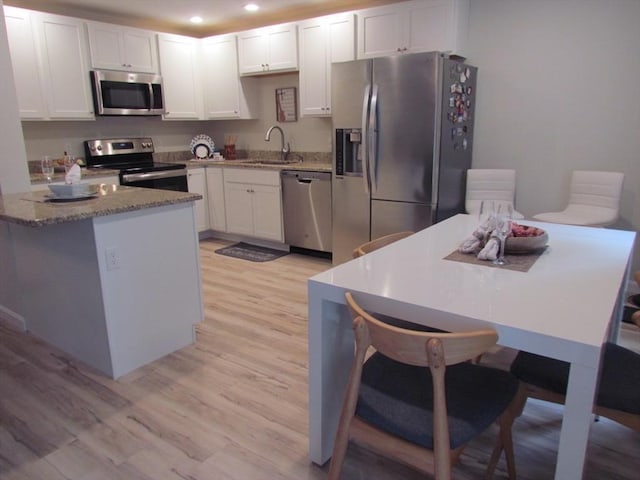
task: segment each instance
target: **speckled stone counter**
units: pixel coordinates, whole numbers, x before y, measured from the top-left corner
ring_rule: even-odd
[[[202,198],[200,194],[154,189],[150,189],[112,185],[96,186],[96,197],[70,202],[52,202],[47,197],[50,192],[29,192],[0,196],[0,219],[9,222],[34,227],[70,222],[150,208],[194,201]]]
[[[238,159],[234,160],[196,160],[189,151],[175,152],[154,152],[154,160],[162,162],[175,163],[185,163],[188,168],[215,166],[280,170],[297,170],[327,172],[332,170],[331,152],[294,152],[289,154],[287,163],[273,163],[280,160],[280,153],[276,151],[246,150],[238,150]]]
[[[191,160],[181,161],[186,164],[188,168],[192,168],[214,166],[248,168],[276,170],[294,170],[307,171],[332,172],[332,166],[330,163],[308,162],[272,163],[268,160],[251,159],[215,161],[213,160]]]

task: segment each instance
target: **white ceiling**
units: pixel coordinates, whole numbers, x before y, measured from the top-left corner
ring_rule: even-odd
[[[313,17],[335,12],[355,9],[387,3],[392,3],[399,0],[252,0],[261,7],[257,13],[248,13],[242,7],[251,0],[3,0],[3,4],[105,22],[133,26],[172,33],[179,33],[199,37],[283,22]],[[188,20],[195,15],[201,16],[204,21],[199,25],[193,25]]]

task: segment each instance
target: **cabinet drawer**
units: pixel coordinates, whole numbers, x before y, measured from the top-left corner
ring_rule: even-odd
[[[267,185],[280,186],[280,170],[270,170],[243,168],[224,168],[224,178],[225,182],[232,182],[247,183],[257,185]]]

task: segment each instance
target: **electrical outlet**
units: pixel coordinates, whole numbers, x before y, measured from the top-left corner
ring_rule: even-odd
[[[116,247],[110,247],[105,250],[106,266],[107,270],[114,270],[120,268],[120,262],[119,255],[118,251]]]

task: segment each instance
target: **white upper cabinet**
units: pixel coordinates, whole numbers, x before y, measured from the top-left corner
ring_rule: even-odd
[[[355,23],[353,14],[339,14],[317,18],[299,23],[300,47],[300,73],[299,77],[300,95],[300,110],[301,116],[331,116],[331,63],[355,60]]]
[[[83,20],[55,15],[37,13],[33,15],[34,26],[41,55],[41,71],[43,80],[44,94],[47,106],[47,119],[94,119],[93,104],[88,72],[88,52],[86,35]]]
[[[257,117],[258,99],[258,86],[255,78],[240,78],[238,72],[237,41],[235,35],[222,35],[206,38],[201,41],[203,75],[204,81],[205,115],[207,119],[249,119]]]
[[[469,0],[417,0],[363,10],[358,13],[358,58],[365,58],[426,51],[438,51],[463,54],[467,39]]]
[[[285,71],[293,71],[298,69],[297,32],[296,24],[281,24],[238,33],[238,47],[239,69],[240,75],[250,75],[271,73]]]
[[[41,73],[38,58],[38,47],[36,43],[36,38],[32,24],[32,16],[29,11],[10,7],[4,7],[5,20],[11,57],[17,97],[21,119],[42,119],[47,117],[47,107],[44,100],[43,89],[41,82]]]
[[[156,36],[154,32],[101,23],[89,22],[87,26],[90,48],[91,64],[94,69],[107,69],[137,72],[158,73],[158,58]]]
[[[164,119],[193,120],[199,120],[204,118],[203,97],[200,70],[200,42],[197,38],[168,34],[159,34],[158,39],[160,64],[163,81],[163,86],[165,109]]]
[[[33,11],[4,7],[9,44],[21,118],[26,119],[53,120],[94,119],[92,98],[88,73],[88,54],[83,21],[72,18],[46,14]]]

